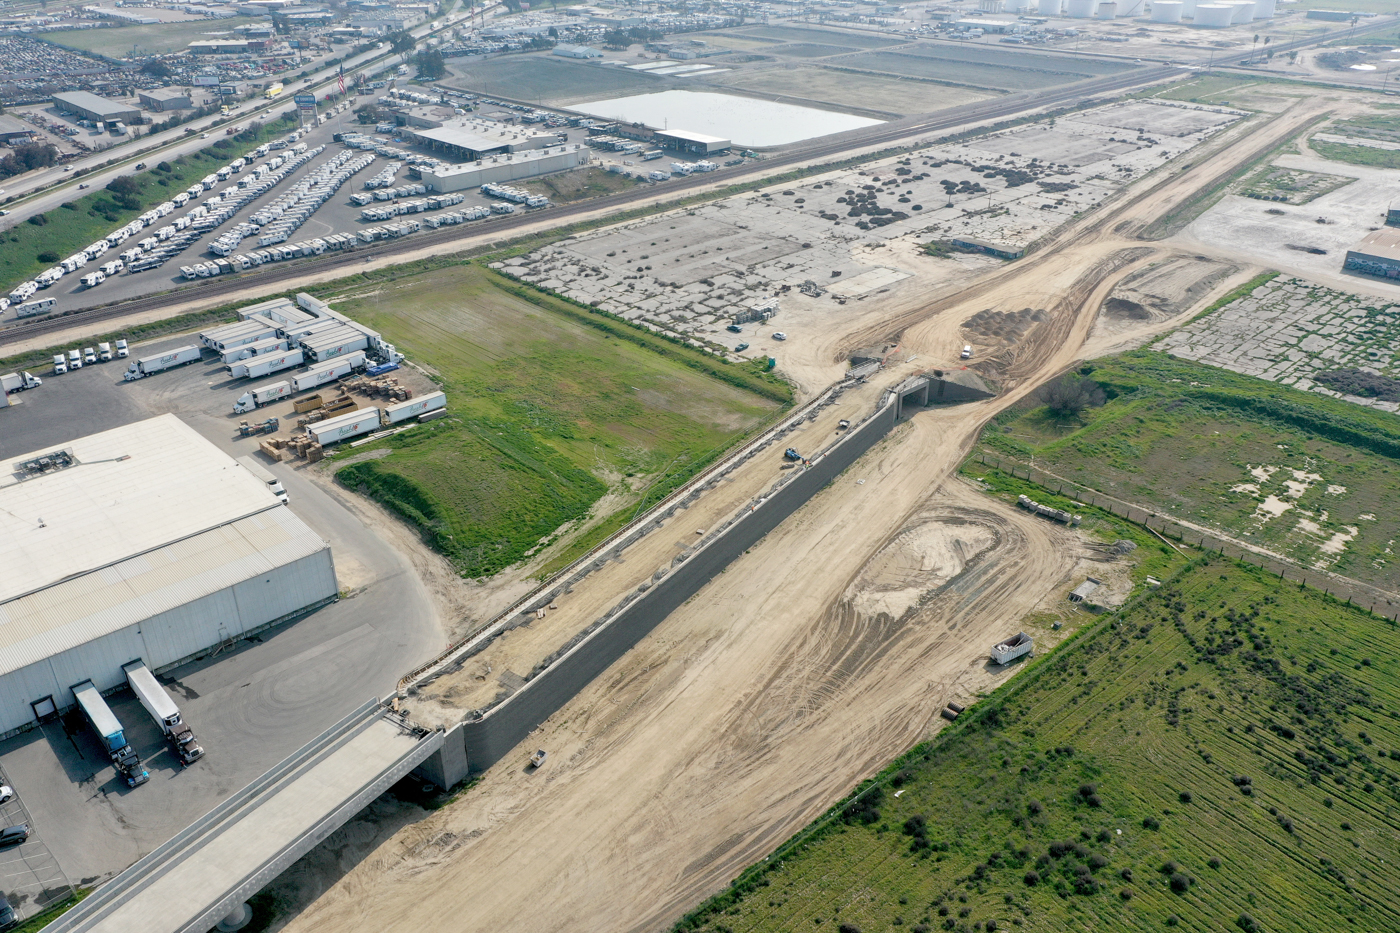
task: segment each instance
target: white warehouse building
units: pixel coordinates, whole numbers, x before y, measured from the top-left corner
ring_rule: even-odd
[[[338,592],[330,545],[298,518],[258,477],[170,413],[71,441],[66,445],[7,460],[0,467],[0,660],[0,737],[9,735],[75,703],[71,687],[89,678],[104,693],[125,683],[122,665],[140,657],[155,672],[195,658],[214,646],[243,637],[333,600]]]

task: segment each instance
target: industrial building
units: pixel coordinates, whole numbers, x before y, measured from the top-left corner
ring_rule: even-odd
[[[476,161],[488,156],[543,148],[559,142],[556,134],[543,135],[511,128],[496,122],[477,119],[460,119],[432,126],[431,116],[420,111],[414,121],[416,125],[403,128],[402,135],[408,140],[460,162]]]
[[[139,657],[156,673],[335,599],[337,584],[330,546],[282,503],[263,481],[170,413],[77,439],[65,445],[6,460],[0,468],[0,634],[0,735],[9,735],[74,704],[71,687],[89,679],[104,693],[125,683],[122,665]]]
[[[1346,270],[1395,279],[1400,277],[1400,229],[1386,227],[1371,232],[1355,247],[1347,252],[1344,263]]]
[[[153,112],[163,112],[190,108],[192,104],[187,93],[175,88],[160,88],[151,90],[138,92],[138,98],[142,106]]]
[[[440,170],[421,170],[422,182],[428,190],[437,193],[455,192],[477,187],[483,184],[513,181],[566,171],[587,165],[591,159],[591,149],[581,144],[571,144],[552,148],[493,156],[477,161],[456,165]]]
[[[720,153],[730,149],[732,144],[730,140],[683,130],[657,130],[654,135],[655,140],[662,146],[693,154],[706,155]]]
[[[109,100],[86,91],[73,91],[54,94],[51,99],[58,110],[75,114],[80,118],[95,121],[137,123],[141,122],[141,111],[131,105]]]
[[[28,141],[38,134],[35,127],[21,120],[6,114],[0,114],[0,142],[9,143]]]

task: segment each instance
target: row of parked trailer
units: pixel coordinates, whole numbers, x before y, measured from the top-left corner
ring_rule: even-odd
[[[533,194],[525,190],[506,185],[499,185],[492,183],[485,183],[480,188],[483,195],[504,200],[512,203],[523,204],[531,208],[545,207],[549,205],[548,199],[540,195]]]
[[[240,172],[270,150],[273,144],[265,144],[248,156],[237,159],[133,220],[30,280],[22,283],[8,294],[10,304],[24,304],[41,289],[53,285],[65,275],[73,273],[148,227],[154,226],[219,183]],[[154,236],[143,238],[137,246],[121,253],[121,267],[103,266],[101,278],[89,273],[84,282],[90,287],[121,271],[136,272],[155,267],[184,247],[176,247],[175,241],[187,239],[180,233],[197,227],[201,233],[223,222],[216,219],[222,212],[221,207],[229,197],[226,191],[223,196],[216,196],[187,216],[159,226]],[[186,247],[199,234],[195,233],[184,242]],[[155,254],[164,254],[164,258],[153,261]]]
[[[181,764],[189,765],[205,754],[191,729],[184,721],[175,701],[159,683],[143,661],[138,659],[122,666],[127,684],[170,744]],[[100,739],[113,764],[129,786],[134,788],[149,781],[149,773],[125,736],[125,730],[90,679],[75,685],[71,688],[78,706]]]
[[[402,166],[401,162],[391,161],[375,175],[364,182],[364,188],[369,190],[386,188],[392,186],[397,173]],[[359,194],[352,196],[352,200],[358,197],[373,197]]]
[[[447,164],[435,158],[421,155],[387,144],[374,137],[357,133],[345,133],[335,138],[350,149],[371,151],[383,158],[394,160],[424,170],[434,171],[446,168]]]
[[[423,184],[411,183],[395,188],[383,188],[368,196],[361,193],[351,199],[358,206],[375,201],[389,201],[426,194],[428,189]],[[364,197],[369,197],[369,202],[364,201]]]
[[[204,261],[180,267],[181,276],[189,280],[242,271],[269,263],[342,250],[370,240],[357,239],[356,234],[332,234],[325,237],[319,237],[304,241],[272,245],[265,248],[214,260]]]
[[[420,213],[436,210],[463,203],[466,197],[460,193],[437,195],[423,199],[410,199],[379,207],[371,207],[361,210],[361,219],[370,222],[390,220],[397,216]]]
[[[372,163],[375,157],[367,154],[357,155],[342,151],[267,207],[257,212],[250,220],[262,226],[258,239],[259,245],[264,247],[284,242],[352,176]]]

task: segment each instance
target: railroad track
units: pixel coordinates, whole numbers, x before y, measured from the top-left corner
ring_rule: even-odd
[[[310,275],[336,270],[350,271],[366,263],[365,251],[372,251],[375,259],[391,258],[438,245],[448,246],[464,238],[488,234],[503,237],[538,222],[542,213],[497,216],[469,229],[442,228],[384,245],[368,246],[287,263],[263,266],[145,297],[130,299],[0,329],[0,347],[45,334],[150,310],[189,299],[196,288],[208,307],[251,286],[272,294]],[[931,119],[895,121],[876,129],[854,131],[784,151],[757,164],[724,168],[708,174],[673,180],[666,191],[682,193],[721,181],[739,181],[800,163],[843,154],[857,148],[897,142],[975,122],[1001,119],[1041,108],[1162,81],[1181,74],[1178,66],[1156,66],[1033,95],[954,108]],[[619,210],[657,195],[653,188],[641,188],[545,210],[544,215],[562,225],[575,218],[601,210]],[[1331,33],[1274,46],[1276,53],[1314,45],[1331,37]],[[1221,66],[1240,62],[1253,53],[1243,52],[1218,58]],[[1394,26],[1390,19],[1356,31],[1362,33]]]

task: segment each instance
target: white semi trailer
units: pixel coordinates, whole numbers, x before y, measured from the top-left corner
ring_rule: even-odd
[[[366,359],[363,351],[356,351],[349,354],[321,363],[294,377],[293,382],[296,391],[300,392],[332,382],[365,366]]]
[[[201,350],[195,346],[186,346],[161,354],[139,359],[131,364],[123,378],[127,381],[133,381],[158,372],[198,361],[201,357]]]
[[[140,702],[172,745],[183,765],[188,765],[203,756],[204,751],[197,741],[192,729],[183,721],[181,714],[172,697],[163,689],[142,660],[138,659],[123,665],[128,683]]]
[[[289,397],[293,392],[291,384],[285,380],[269,385],[255,388],[248,391],[235,402],[233,409],[235,413],[247,413],[262,405],[280,398]]]
[[[284,353],[264,355],[230,365],[230,374],[235,378],[257,378],[301,365],[304,360],[304,354],[299,348]]]

